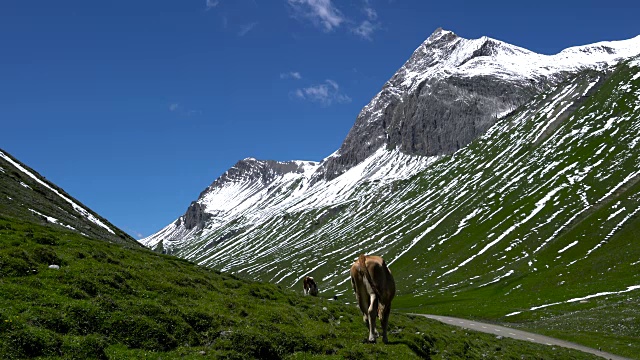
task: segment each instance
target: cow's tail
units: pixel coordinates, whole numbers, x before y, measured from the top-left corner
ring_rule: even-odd
[[[364,254],[360,254],[358,258],[359,268],[361,274],[365,276],[368,283],[369,283],[377,298],[380,299],[380,295],[381,295],[376,283],[373,280],[371,275],[368,270],[366,266],[366,257]]]

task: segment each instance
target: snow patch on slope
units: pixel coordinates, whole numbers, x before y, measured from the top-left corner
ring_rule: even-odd
[[[28,210],[32,212],[35,214],[45,218],[48,222],[62,226],[75,231],[76,229],[73,227],[65,224],[61,222],[57,219],[53,217],[45,215],[35,210],[31,209]]]
[[[602,292],[585,296],[584,297],[574,298],[564,301],[546,304],[538,306],[531,307],[528,311],[533,311],[544,308],[564,304],[585,301],[590,299],[604,296],[617,295],[627,293],[636,290],[640,290],[640,285],[636,285],[632,286],[628,286],[625,290],[616,291]],[[508,317],[522,313],[522,311],[518,311],[506,315],[504,315]]]

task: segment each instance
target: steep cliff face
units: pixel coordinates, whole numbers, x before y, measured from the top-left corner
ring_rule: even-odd
[[[212,214],[206,212],[206,206],[198,202],[194,201],[189,206],[186,213],[175,222],[176,226],[184,226],[188,230],[198,229],[202,229],[212,217]]]
[[[455,77],[439,80],[424,80],[414,92],[406,94],[394,107],[390,107],[389,115],[382,120],[387,134],[387,144],[392,147],[398,147],[405,153],[428,156],[451,154],[469,143],[490,128],[498,118],[515,109],[536,93],[537,89],[531,85],[505,82],[490,76],[481,76],[472,78]]]

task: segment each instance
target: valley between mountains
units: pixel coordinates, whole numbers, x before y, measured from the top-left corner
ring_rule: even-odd
[[[583,353],[460,331],[401,313],[423,313],[479,319],[551,336],[629,358],[640,359],[640,51],[640,37],[569,48],[555,55],[542,55],[492,38],[464,39],[449,31],[437,28],[362,110],[340,148],[320,162],[243,159],[208,186],[177,220],[138,242],[6,152],[0,151],[0,356],[7,358],[165,358],[213,356],[231,358],[305,358],[312,355],[345,358],[510,358],[515,357],[573,359],[591,358]],[[355,307],[347,269],[360,253],[383,255],[398,285],[391,318],[391,347],[361,345],[362,320]],[[300,297],[301,279],[308,274],[318,281],[320,297]]]

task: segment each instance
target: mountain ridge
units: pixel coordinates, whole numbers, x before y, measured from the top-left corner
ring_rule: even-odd
[[[2,184],[0,191],[0,214],[12,217],[31,219],[36,223],[40,222],[66,228],[80,233],[86,236],[90,236],[107,241],[136,246],[141,246],[133,238],[115,226],[31,168],[24,164],[4,150],[0,149],[0,180]]]

